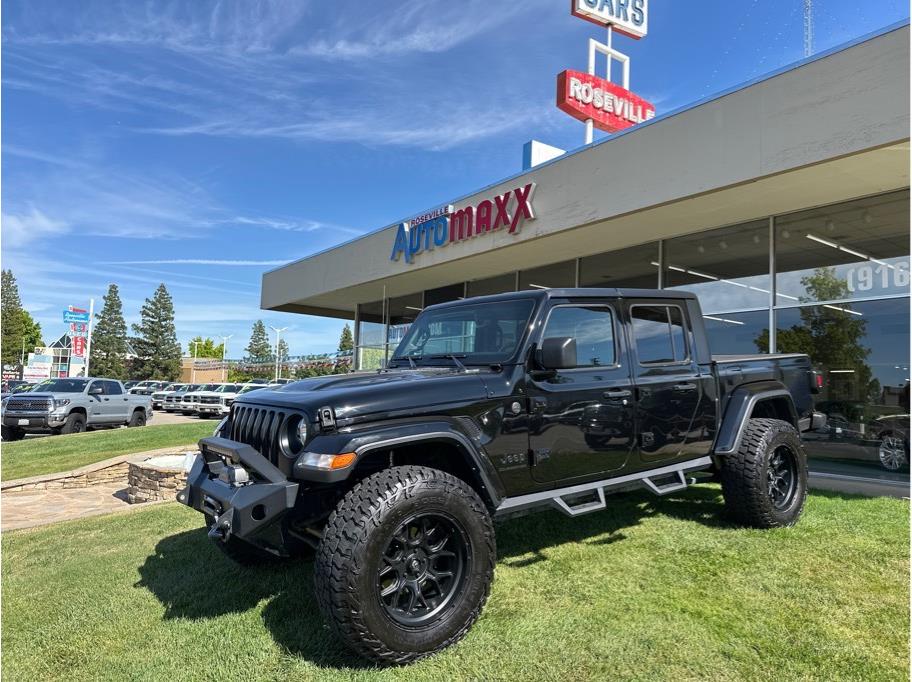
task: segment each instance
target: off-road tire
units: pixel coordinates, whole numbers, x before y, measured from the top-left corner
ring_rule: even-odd
[[[25,435],[25,431],[16,427],[8,426],[2,426],[2,433],[0,433],[0,437],[5,442],[22,440]]]
[[[146,416],[143,410],[138,409],[133,412],[129,421],[127,425],[129,427],[141,427],[146,425]]]
[[[727,517],[744,526],[764,529],[790,526],[795,524],[801,515],[807,494],[807,461],[798,431],[789,423],[780,419],[749,419],[746,426],[737,452],[721,458],[720,475]],[[777,508],[768,491],[768,470],[771,458],[781,447],[792,453],[796,465],[795,486],[783,508]]]
[[[278,562],[280,558],[235,537],[229,537],[227,541],[217,540],[213,541],[220,551],[233,562],[245,567],[250,567],[273,564]],[[207,530],[213,525],[214,521],[209,515],[205,516]]]
[[[60,431],[63,434],[81,433],[86,431],[86,418],[83,414],[76,412],[69,414],[66,420]]]
[[[488,511],[476,492],[465,482],[440,470],[419,466],[401,466],[384,470],[361,481],[343,498],[329,517],[315,561],[315,584],[318,603],[326,620],[339,637],[358,654],[378,664],[404,664],[424,658],[459,641],[478,618],[490,592],[496,557],[494,528]],[[446,608],[421,626],[409,627],[395,621],[389,614],[380,599],[377,584],[382,556],[402,523],[417,515],[426,517],[434,514],[444,515],[455,522],[466,548],[463,577]]]

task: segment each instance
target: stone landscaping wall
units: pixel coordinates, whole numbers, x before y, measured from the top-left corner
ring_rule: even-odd
[[[174,500],[178,491],[186,486],[187,474],[186,470],[167,467],[157,467],[146,462],[129,462],[127,500],[131,504],[163,500]]]
[[[120,461],[103,468],[90,471],[79,470],[65,474],[54,475],[29,479],[21,479],[22,482],[13,481],[3,486],[3,492],[8,492],[34,490],[44,490],[78,488],[84,488],[94,485],[117,482],[127,482],[128,466],[127,461]]]

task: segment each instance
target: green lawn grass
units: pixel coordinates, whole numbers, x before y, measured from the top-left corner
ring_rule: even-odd
[[[153,449],[194,443],[203,437],[212,435],[216,423],[209,421],[164,425],[153,425],[137,428],[126,428],[47,437],[4,443],[0,455],[0,480],[10,480],[43,474],[67,471],[119,455],[140,452]]]
[[[707,484],[663,499],[631,493],[611,499],[610,509],[573,520],[551,511],[498,525],[499,559],[491,597],[482,617],[463,642],[441,654],[408,667],[375,671],[350,655],[323,625],[312,593],[312,563],[302,562],[261,569],[241,569],[221,556],[206,537],[200,515],[177,504],[2,535],[2,643],[4,680],[196,680],[357,679],[448,680],[452,679],[835,680],[908,680],[909,521],[906,501],[812,494],[803,520],[795,528],[770,531],[737,529],[719,520],[719,488]]]

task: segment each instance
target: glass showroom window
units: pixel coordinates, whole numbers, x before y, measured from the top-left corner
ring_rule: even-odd
[[[734,313],[704,314],[704,322],[713,355],[726,355],[760,353],[769,352],[769,314],[768,310]]]
[[[570,260],[520,272],[519,290],[526,290],[533,288],[570,288],[575,286],[576,278],[576,260]]]
[[[836,473],[859,473],[884,477],[908,477],[909,432],[909,301],[905,297],[840,305],[813,305],[781,310],[776,312],[778,351],[807,353],[825,378],[823,393],[817,397],[816,408],[829,416],[826,427],[806,434],[808,454],[814,459],[814,470]]]
[[[904,190],[791,214],[776,219],[776,258],[778,305],[800,302],[815,302],[873,298],[887,296],[909,294],[909,190]]]
[[[388,302],[388,327],[386,353],[385,358],[389,358],[395,350],[406,334],[409,328],[423,308],[423,297],[421,293],[392,298]]]
[[[356,350],[357,365],[358,369],[377,369],[381,367],[384,356],[384,346],[383,342],[385,331],[385,306],[383,301],[376,301],[371,303],[361,304],[358,308],[358,346]]]
[[[641,288],[654,289],[658,287],[659,247],[657,242],[585,257],[580,260],[580,287],[600,287]]]
[[[497,294],[508,292],[512,292],[516,290],[516,272],[479,280],[469,281],[466,286],[468,297],[472,297]]]
[[[770,302],[769,220],[765,219],[676,238],[664,241],[665,288],[681,289],[695,293],[699,298],[703,312],[710,314],[720,312],[768,308]]]

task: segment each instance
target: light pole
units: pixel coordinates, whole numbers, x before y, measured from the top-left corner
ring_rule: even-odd
[[[227,368],[225,363],[227,343],[228,341],[234,335],[228,335],[219,337],[223,340],[222,367],[222,378],[223,382],[227,381]]]
[[[280,369],[279,348],[279,340],[281,332],[282,332],[288,329],[288,327],[282,328],[275,328],[270,325],[271,329],[276,332],[275,357],[275,381],[277,382],[279,378]]]
[[[191,384],[195,384],[195,372],[196,368],[197,348],[200,342],[201,341],[192,341],[193,349],[193,353],[191,363]]]

